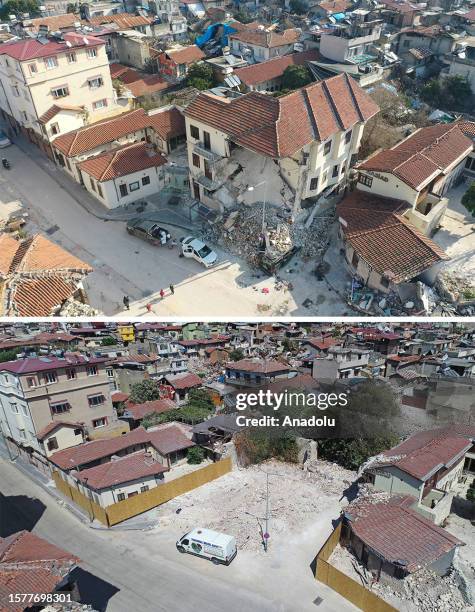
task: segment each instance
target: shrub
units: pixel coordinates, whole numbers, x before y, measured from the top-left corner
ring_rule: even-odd
[[[187,455],[187,460],[188,464],[192,464],[194,465],[202,463],[205,457],[205,453],[204,449],[198,446],[188,448]]]

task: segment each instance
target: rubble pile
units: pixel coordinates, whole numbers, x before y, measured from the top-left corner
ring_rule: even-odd
[[[95,309],[91,306],[89,304],[85,304],[73,298],[70,298],[65,302],[57,316],[71,317],[84,316],[96,316],[102,314],[99,310]]]
[[[309,228],[302,222],[294,222],[290,210],[283,207],[279,208],[267,205],[265,211],[265,225],[267,229],[268,237],[267,243],[270,249],[278,253],[284,254],[294,247],[299,248],[302,258],[322,258],[329,244],[329,233],[330,226],[334,221],[334,213],[315,217]],[[243,205],[225,215],[204,231],[203,239],[218,244],[223,248],[245,259],[254,268],[259,268],[259,251],[262,241],[262,222],[263,202],[247,206]]]
[[[452,272],[441,272],[438,276],[435,286],[439,295],[443,300],[453,304],[461,305],[465,302],[471,302],[475,307],[475,285],[473,279],[470,279],[463,275],[455,274]],[[469,305],[464,307],[470,309]]]
[[[474,609],[465,599],[459,587],[460,582],[456,571],[453,571],[443,578],[429,570],[425,569],[412,574],[397,584],[397,588],[380,583],[374,583],[374,590],[381,596],[386,599],[390,598],[393,603],[395,597],[401,604],[397,607],[402,609],[403,603],[409,603],[409,609],[419,610],[423,612],[467,612]]]

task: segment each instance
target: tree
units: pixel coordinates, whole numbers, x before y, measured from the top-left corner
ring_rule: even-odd
[[[108,336],[104,337],[103,337],[101,341],[101,346],[112,346],[117,344],[117,340],[114,337]]]
[[[21,13],[29,13],[31,17],[39,14],[39,6],[36,0],[10,0],[3,5],[0,10],[0,18],[7,18],[11,14],[15,15],[19,17]]]
[[[462,111],[470,111],[473,103],[473,98],[470,85],[466,77],[459,75],[453,75],[440,79],[433,79],[423,86],[420,93],[422,99],[431,106],[445,110]]]
[[[188,405],[192,405],[199,408],[203,408],[209,410],[209,411],[214,410],[215,407],[213,402],[209,393],[206,389],[194,389],[189,392],[189,396]]]
[[[229,356],[232,362],[233,361],[239,361],[243,359],[244,357],[244,352],[240,349],[234,349],[230,352]]]
[[[234,18],[241,23],[245,24],[250,23],[253,21],[253,17],[242,9],[240,9],[233,14]]]
[[[148,401],[152,401],[160,399],[160,394],[159,387],[156,381],[149,379],[144,379],[142,382],[136,383],[131,386],[131,391],[129,399],[133,403],[140,404]]]
[[[475,182],[473,182],[468,189],[462,197],[461,201],[464,206],[473,214],[475,213]]]
[[[369,458],[376,455],[398,443],[398,438],[392,435],[371,438],[335,439],[318,440],[319,457],[337,463],[347,469],[356,470]]]
[[[198,446],[195,446],[188,449],[187,454],[187,463],[193,465],[202,463],[205,457],[205,453],[204,449]]]
[[[290,65],[283,71],[281,89],[294,90],[300,88],[308,84],[312,81],[310,73],[308,69],[305,65]]]
[[[13,350],[8,350],[0,351],[0,363],[14,360],[17,358],[17,354],[22,351],[18,349],[11,349]]]
[[[282,343],[282,346],[285,352],[296,352],[298,349],[298,345],[296,341],[285,337]]]
[[[215,82],[212,67],[204,63],[194,63],[189,67],[187,78],[187,86],[194,87],[199,90],[206,90],[212,87]]]
[[[289,6],[292,13],[299,15],[305,14],[308,10],[308,8],[307,3],[303,0],[290,0]]]

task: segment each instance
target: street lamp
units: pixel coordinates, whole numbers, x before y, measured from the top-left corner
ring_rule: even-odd
[[[265,212],[266,208],[267,192],[267,181],[266,180],[259,182],[257,185],[253,186],[248,186],[247,189],[248,192],[252,192],[259,187],[263,185],[265,185],[264,194],[263,206],[262,215],[262,234],[264,234],[265,228]]]

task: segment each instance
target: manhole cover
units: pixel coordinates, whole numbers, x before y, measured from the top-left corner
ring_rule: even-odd
[[[313,603],[317,606],[318,606],[323,602],[323,598],[319,596],[320,597],[317,597],[314,601],[313,599]]]
[[[46,230],[46,234],[51,235],[58,231],[60,229],[58,225],[55,225]]]

